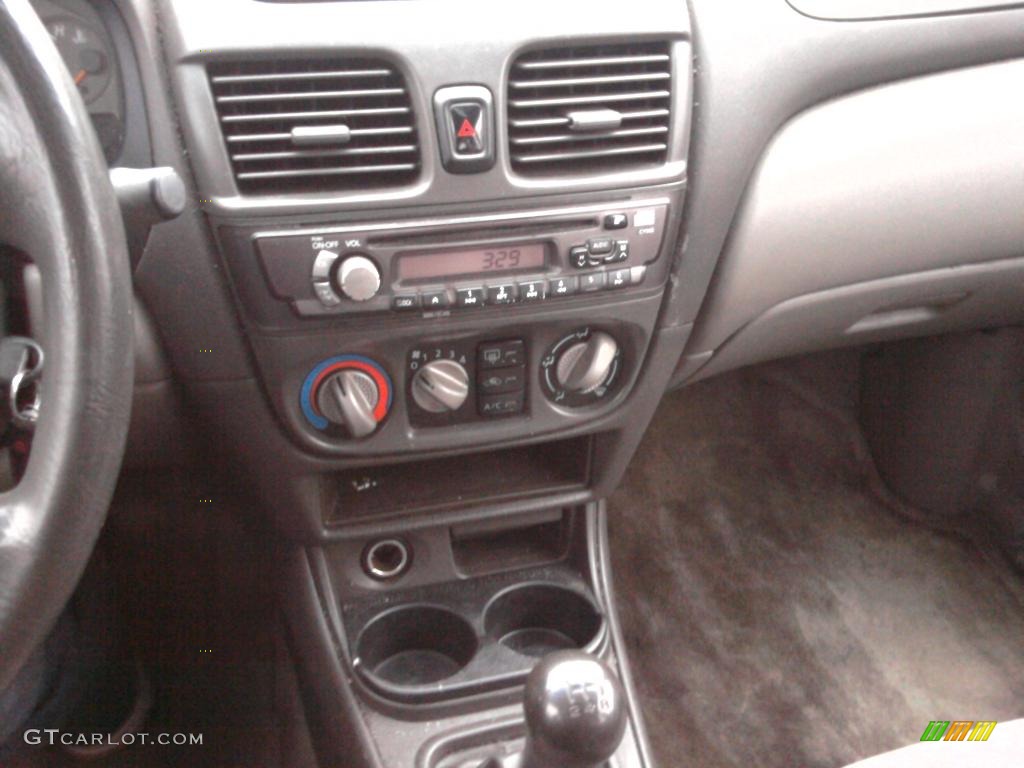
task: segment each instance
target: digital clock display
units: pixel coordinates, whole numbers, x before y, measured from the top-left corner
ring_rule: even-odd
[[[541,269],[545,266],[545,244],[532,243],[501,246],[402,256],[398,262],[398,277],[403,280],[415,280],[491,274],[515,270]]]

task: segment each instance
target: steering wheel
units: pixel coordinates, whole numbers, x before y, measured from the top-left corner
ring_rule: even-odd
[[[45,367],[42,380],[40,410],[28,463],[18,485],[0,496],[0,692],[8,686],[30,654],[47,636],[79,580],[104,521],[124,453],[133,383],[132,311],[133,295],[123,224],[101,150],[82,101],[46,31],[27,0],[0,0],[0,242],[28,255],[42,273]]]

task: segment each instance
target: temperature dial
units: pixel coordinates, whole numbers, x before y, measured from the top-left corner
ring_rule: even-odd
[[[344,369],[330,375],[321,383],[316,392],[316,405],[321,414],[331,423],[346,427],[353,437],[364,437],[376,430],[377,422],[374,413],[380,398],[380,394],[372,377],[362,371]]]
[[[343,355],[321,362],[306,376],[300,395],[300,407],[308,422],[318,430],[344,434],[353,438],[366,437],[374,432],[390,410],[393,394],[390,378],[380,365],[370,359],[357,355]]]
[[[580,407],[597,402],[608,396],[615,387],[621,367],[621,351],[615,338],[606,332],[584,328],[564,337],[551,348],[541,361],[541,383],[549,399],[558,404],[573,407]]]
[[[417,371],[412,381],[412,396],[418,406],[429,413],[441,413],[455,411],[462,407],[468,396],[469,390],[469,378],[466,368],[455,360],[440,359],[429,362]]]

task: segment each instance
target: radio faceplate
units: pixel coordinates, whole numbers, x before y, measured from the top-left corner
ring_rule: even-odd
[[[658,259],[664,234],[669,199],[655,198],[620,205],[606,204],[512,213],[253,233],[254,253],[271,292],[279,299],[289,302],[299,316],[316,317],[383,312],[448,312],[569,298],[574,295],[626,288],[643,282],[647,266]]]

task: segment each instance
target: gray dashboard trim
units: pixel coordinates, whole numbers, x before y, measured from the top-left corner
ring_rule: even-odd
[[[791,298],[851,284],[937,269],[1024,256],[1024,100],[1014,97],[1024,82],[1024,59],[907,80],[840,98],[806,111],[788,123],[773,139],[751,182],[692,340],[689,354],[716,350],[754,319]],[[827,346],[819,324],[810,322],[805,330],[808,339]],[[766,345],[749,342],[744,347],[751,355]],[[788,327],[790,337],[800,329]]]
[[[466,22],[464,5],[454,0],[402,4],[398,14],[394,2],[271,4],[245,0],[161,0],[172,81],[182,112],[184,135],[192,153],[205,210],[226,217],[372,208],[398,204],[453,204],[589,190],[613,190],[685,180],[689,133],[689,105],[692,98],[688,15],[685,6],[672,0],[635,0],[626,14],[615,0],[589,2],[488,4],[485,18]],[[240,195],[232,177],[204,67],[212,60],[322,54],[376,55],[395,65],[406,76],[423,155],[420,181],[404,187],[335,194]],[[569,38],[574,44],[664,39],[673,40],[673,98],[668,161],[663,165],[612,173],[534,178],[513,173],[508,157],[505,96],[510,66],[517,55],[532,48],[565,43]],[[431,97],[439,87],[471,83],[486,85],[495,96],[497,163],[489,171],[456,176],[443,170],[434,123]],[[424,32],[443,28],[443,41]]]
[[[785,0],[798,12],[814,18],[837,21],[860,20],[873,20],[971,13],[1024,7],[1024,3],[1015,0]]]
[[[679,268],[664,315],[672,323],[693,322],[699,313],[741,199],[757,163],[777,130],[795,115],[826,100],[887,82],[1024,56],[1024,11],[1018,10],[885,21],[825,22],[796,13],[786,2],[752,2],[748,0],[689,0],[692,14],[695,65],[693,131],[689,159],[687,199],[683,228],[685,235]],[[704,347],[690,346],[687,353],[702,352]]]
[[[673,385],[706,378],[741,366],[827,348],[861,345],[909,337],[935,335],[966,329],[989,328],[1024,322],[1024,257],[983,263],[941,268],[833,288],[787,299],[763,313],[715,350],[685,356],[673,379]]]

